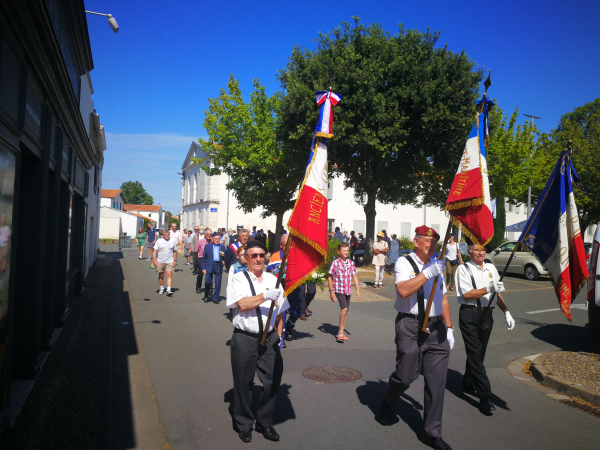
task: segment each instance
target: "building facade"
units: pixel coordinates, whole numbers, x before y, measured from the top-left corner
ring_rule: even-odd
[[[182,166],[182,199],[181,228],[192,228],[197,225],[213,228],[236,228],[241,227],[250,229],[255,226],[259,229],[275,231],[276,216],[261,218],[262,207],[246,214],[239,206],[234,196],[227,188],[228,178],[226,174],[208,176],[201,166],[193,163],[191,158],[204,159],[206,156],[196,142],[192,142]],[[443,235],[448,225],[448,219],[444,211],[439,208],[425,205],[420,207],[400,204],[384,204],[376,201],[376,216],[375,231],[387,230],[388,235],[395,234],[401,237],[413,237],[414,229],[423,224],[427,224]],[[328,193],[328,230],[333,232],[337,226],[342,230],[359,232],[366,236],[366,221],[363,207],[367,199],[363,196],[357,195],[353,189],[344,187],[344,176],[330,178]],[[506,224],[511,225],[527,219],[527,209],[525,205],[514,205],[506,202]],[[292,211],[288,211],[284,216],[284,228]],[[515,233],[507,233],[507,239],[516,239]],[[206,164],[214,168],[209,160]]]
[[[120,189],[101,189],[101,199],[100,206],[105,206],[111,208],[120,210],[124,210],[124,206],[126,202],[123,194]]]
[[[124,211],[130,212],[142,215],[146,217],[155,222],[158,228],[165,228],[166,226],[165,215],[160,204],[158,205],[136,205],[124,204]]]
[[[11,380],[35,380],[47,353],[52,348],[57,331],[68,317],[71,304],[83,290],[85,276],[95,257],[98,247],[99,206],[103,152],[106,148],[103,128],[93,107],[91,79],[88,74],[93,68],[84,4],[82,0],[40,0],[36,1],[4,0],[0,3],[0,349],[0,441],[8,426],[8,408],[15,398],[11,390]]]

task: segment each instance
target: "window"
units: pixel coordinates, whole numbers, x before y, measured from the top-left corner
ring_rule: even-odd
[[[377,223],[377,227],[375,231],[375,233],[380,232],[383,230],[389,231],[388,226],[388,221],[378,221]],[[390,234],[389,232],[388,235]]]
[[[412,236],[411,227],[411,223],[405,222],[401,222],[401,231],[400,236],[402,237],[409,238]]]
[[[515,207],[515,213],[518,214],[520,213],[520,207],[521,206],[517,205]]]
[[[508,212],[513,212],[514,210],[514,205],[513,205],[509,203],[508,206]]]
[[[335,228],[335,219],[328,219],[328,232],[333,232]]]
[[[365,220],[354,220],[353,223],[353,232],[354,230],[356,235],[358,238],[358,233],[362,233],[365,234],[366,230],[365,228],[366,228],[365,224],[366,224]]]

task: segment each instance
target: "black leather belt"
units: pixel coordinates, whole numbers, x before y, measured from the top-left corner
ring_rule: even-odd
[[[248,331],[242,330],[238,328],[234,328],[234,333],[240,333],[257,339],[261,339],[262,335],[259,333],[253,333]],[[274,327],[267,335],[267,338],[273,334],[276,330]]]
[[[399,318],[405,318],[418,319],[417,315],[413,314],[399,312],[398,315]],[[430,315],[428,322],[428,323],[432,325],[436,323],[440,320],[441,320],[441,316],[437,316],[431,317]]]
[[[461,304],[460,308],[462,309],[466,308],[471,309],[476,309],[478,308],[477,305],[471,305]],[[491,308],[492,310],[495,309],[495,306],[492,306]],[[486,308],[488,307],[483,307]]]

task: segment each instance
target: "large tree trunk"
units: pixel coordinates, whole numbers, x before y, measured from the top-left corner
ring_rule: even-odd
[[[376,197],[376,191],[368,192],[367,193],[368,200],[364,207],[366,224],[365,245],[365,251],[363,260],[365,265],[370,265],[373,259],[372,248],[376,231],[375,228],[376,211],[375,207]]]
[[[283,216],[286,211],[276,212],[275,240],[274,243],[269,242],[270,246],[269,251],[272,253],[278,250],[280,246],[280,239],[284,229],[283,226]]]

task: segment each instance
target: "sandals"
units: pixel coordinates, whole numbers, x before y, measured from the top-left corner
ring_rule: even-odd
[[[345,334],[341,333],[337,335],[336,336],[336,341],[339,343],[343,343],[345,341],[349,340],[349,339]]]

